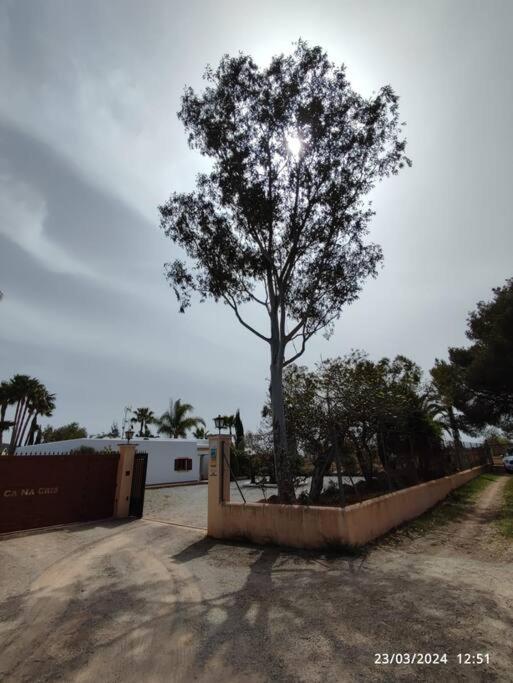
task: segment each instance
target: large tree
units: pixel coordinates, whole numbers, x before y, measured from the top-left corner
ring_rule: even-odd
[[[493,289],[493,297],[491,301],[478,303],[476,310],[469,315],[466,335],[472,343],[468,348],[449,348],[450,360],[458,370],[467,391],[459,405],[469,421],[477,427],[483,427],[487,424],[499,425],[509,431],[513,431],[513,278],[506,281],[505,285]]]
[[[364,241],[373,211],[364,199],[379,179],[394,173],[408,161],[398,111],[398,98],[389,85],[367,99],[350,87],[344,66],[334,66],[320,47],[310,47],[301,40],[292,55],[274,57],[267,68],[259,69],[250,56],[223,57],[217,69],[206,68],[207,87],[200,95],[190,88],[184,94],[179,117],[187,130],[189,145],[211,159],[211,172],[198,175],[196,192],[175,194],[160,208],[162,229],[188,256],[167,265],[167,276],[184,311],[191,304],[192,293],[226,303],[244,327],[270,346],[270,386],[275,466],[281,500],[294,499],[293,478],[285,422],[282,376],[284,368],[301,356],[309,339],[321,329],[328,335],[343,306],[355,300],[366,277],[374,275],[382,255],[379,246]],[[241,308],[248,302],[262,307],[268,317],[267,331],[258,328]]]

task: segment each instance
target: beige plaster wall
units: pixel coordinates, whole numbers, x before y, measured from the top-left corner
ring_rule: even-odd
[[[136,445],[132,444],[119,444],[119,451],[120,455],[118,465],[113,517],[124,518],[128,517],[129,513],[132,480],[133,476],[134,458],[136,449]]]
[[[326,507],[229,502],[229,488],[220,486],[219,468],[213,465],[209,480],[209,508],[208,535],[217,538],[245,538],[257,543],[281,545],[302,548],[320,548],[338,544],[362,545],[382,535],[401,524],[418,516],[446,497],[449,492],[479,475],[484,468],[478,467],[340,509]]]

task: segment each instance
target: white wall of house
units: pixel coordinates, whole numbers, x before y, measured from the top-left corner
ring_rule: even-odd
[[[138,452],[148,452],[147,485],[168,483],[195,482],[200,480],[200,459],[199,450],[203,451],[208,444],[208,440],[202,441],[183,439],[143,439],[135,438],[130,441],[136,445]],[[100,452],[106,449],[117,451],[117,447],[121,440],[106,438],[101,439],[89,438],[83,438],[19,447],[16,451],[16,455],[37,455],[66,453],[84,446],[91,447]],[[181,458],[188,458],[192,460],[192,469],[187,471],[175,471],[175,461]]]

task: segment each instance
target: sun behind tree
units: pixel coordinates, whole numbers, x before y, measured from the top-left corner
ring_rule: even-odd
[[[295,500],[293,477],[294,449],[287,436],[283,390],[283,370],[301,356],[310,338],[320,330],[329,335],[344,306],[355,301],[366,278],[375,275],[382,256],[380,247],[365,240],[373,211],[365,198],[378,181],[408,164],[398,109],[398,98],[388,84],[366,99],[352,89],[344,67],[332,64],[323,50],[299,41],[293,54],[275,56],[267,67],[259,68],[249,55],[224,56],[216,69],[206,68],[206,89],[198,95],[191,87],[185,91],[179,116],[186,129],[190,146],[211,159],[211,172],[198,175],[196,192],[176,193],[160,208],[162,229],[189,259],[167,264],[167,276],[183,311],[190,305],[193,294],[225,303],[244,327],[270,346],[270,391],[275,467],[280,498],[284,502]],[[262,306],[267,318],[267,329],[256,329],[242,309],[245,303]]]

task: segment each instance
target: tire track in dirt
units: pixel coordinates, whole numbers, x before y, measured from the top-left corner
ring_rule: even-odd
[[[499,532],[493,523],[499,515],[502,505],[503,493],[507,480],[507,476],[503,476],[487,486],[477,499],[473,507],[463,518],[453,525],[451,537],[452,551],[470,552],[475,556],[481,555],[481,559],[496,559],[505,550],[507,545],[500,536]]]
[[[129,677],[139,670],[143,680],[181,680],[181,674],[190,669],[194,657],[195,643],[189,628],[177,618],[181,603],[193,604],[202,600],[195,579],[184,566],[170,562],[168,557],[159,553],[159,536],[170,531],[165,528],[143,522],[136,526],[129,526],[95,542],[85,544],[50,565],[32,582],[25,595],[18,628],[18,637],[7,645],[3,653],[5,667],[2,672],[11,680],[24,678],[27,667],[33,671],[34,663],[40,663],[41,681],[57,670],[68,680],[85,681],[110,678],[105,670],[106,662],[111,662],[117,676],[124,674]],[[148,535],[155,542],[148,543]]]

